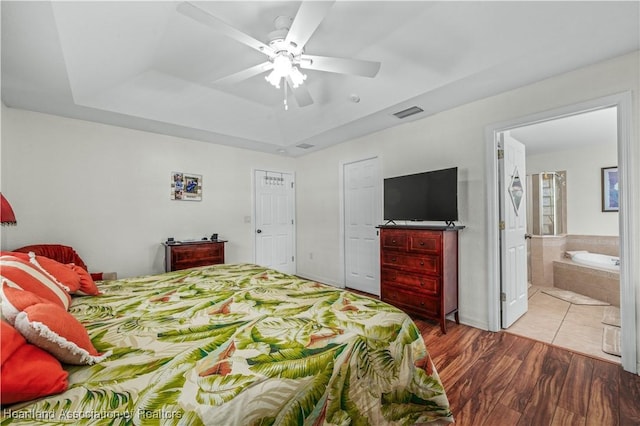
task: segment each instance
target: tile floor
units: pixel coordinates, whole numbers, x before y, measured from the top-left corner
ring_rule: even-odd
[[[508,332],[552,344],[578,352],[618,363],[622,362],[621,358],[602,351],[602,343],[603,327],[602,320],[605,306],[575,305],[539,291],[544,287],[531,287],[529,291],[529,301],[528,312],[507,329]]]

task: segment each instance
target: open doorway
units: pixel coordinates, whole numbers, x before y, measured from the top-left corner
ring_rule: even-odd
[[[608,107],[511,129],[507,134],[527,147],[526,161],[527,227],[528,311],[511,325],[501,324],[508,332],[531,338],[620,364],[620,284],[618,267],[620,252],[618,210],[613,208],[603,209],[601,205],[601,170],[617,164],[617,107]],[[589,261],[599,259],[607,261],[600,265]]]
[[[622,365],[625,370],[635,373],[637,369],[636,360],[637,343],[635,315],[635,289],[632,284],[636,281],[631,277],[633,270],[629,263],[632,256],[633,245],[631,240],[633,233],[632,226],[633,208],[631,191],[624,191],[624,182],[630,182],[632,160],[629,154],[631,146],[630,125],[631,97],[629,93],[623,93],[551,111],[542,113],[504,123],[500,123],[488,126],[486,131],[488,167],[487,192],[489,201],[487,226],[488,230],[489,292],[489,321],[492,332],[501,330],[500,314],[500,292],[501,292],[499,231],[498,222],[499,207],[498,200],[498,162],[495,158],[495,150],[497,146],[496,136],[504,131],[516,129],[531,124],[544,122],[562,117],[569,117],[581,113],[615,107],[617,115],[617,154],[616,158],[621,184],[618,229],[620,244],[620,307],[621,317]],[[598,181],[596,192],[600,194],[600,182]],[[601,167],[608,167],[605,163]],[[585,184],[583,190],[588,189]],[[568,174],[567,179],[572,179]]]

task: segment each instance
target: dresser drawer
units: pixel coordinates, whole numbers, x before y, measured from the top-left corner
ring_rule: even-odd
[[[224,253],[224,242],[204,242],[200,243],[196,243],[176,245],[166,245],[166,271],[172,271],[186,269],[194,267],[219,264],[224,263],[225,254]]]
[[[222,245],[208,244],[206,245],[190,246],[188,245],[176,247],[172,249],[172,257],[175,263],[180,263],[194,261],[217,260],[222,258]]]
[[[440,275],[440,256],[414,256],[391,253],[384,253],[381,257],[382,266],[389,266],[420,273],[425,273],[433,275]]]
[[[422,231],[424,232],[410,234],[408,238],[408,251],[417,253],[430,254],[439,254],[441,251],[442,238],[441,233],[437,232]]]
[[[387,285],[382,288],[382,300],[395,306],[401,308],[431,317],[436,317],[440,314],[439,301],[437,298],[433,298],[426,296],[417,295],[414,293],[404,291],[403,288],[391,285]]]
[[[422,275],[418,275],[407,273],[393,269],[387,268],[382,268],[382,276],[383,286],[389,285],[401,287],[406,290],[428,295],[435,296],[439,295],[441,291],[440,286],[441,279],[436,276]]]
[[[393,231],[383,230],[381,237],[381,245],[383,249],[388,250],[406,250],[407,244],[407,237],[406,233]]]

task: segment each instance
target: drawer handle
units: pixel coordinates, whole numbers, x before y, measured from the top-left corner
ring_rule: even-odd
[[[422,266],[424,266],[424,261],[421,261],[420,264]]]
[[[396,262],[397,260],[397,258],[396,257],[392,257],[391,260],[392,262]]]
[[[424,306],[424,301],[422,301],[420,302],[421,306]]]
[[[420,246],[424,246],[425,245],[424,241],[421,241],[420,244]]]
[[[395,244],[396,242],[395,238],[393,241],[392,239],[392,244]]]
[[[420,286],[423,287],[424,287],[424,282],[420,281]]]

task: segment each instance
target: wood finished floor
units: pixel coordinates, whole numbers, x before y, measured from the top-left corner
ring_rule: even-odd
[[[457,426],[640,426],[640,376],[625,372],[619,364],[595,358],[507,332],[490,332],[448,321],[446,334],[441,333],[439,324],[412,316],[421,333],[445,388]],[[378,297],[351,289],[347,290],[378,299]]]
[[[494,333],[447,321],[447,333],[443,334],[436,323],[413,317],[421,332],[447,393],[457,425],[487,426],[516,425],[537,426],[556,425],[560,426],[571,425],[623,426],[640,425],[640,376],[625,372],[620,365],[573,352],[545,343],[503,332]]]

